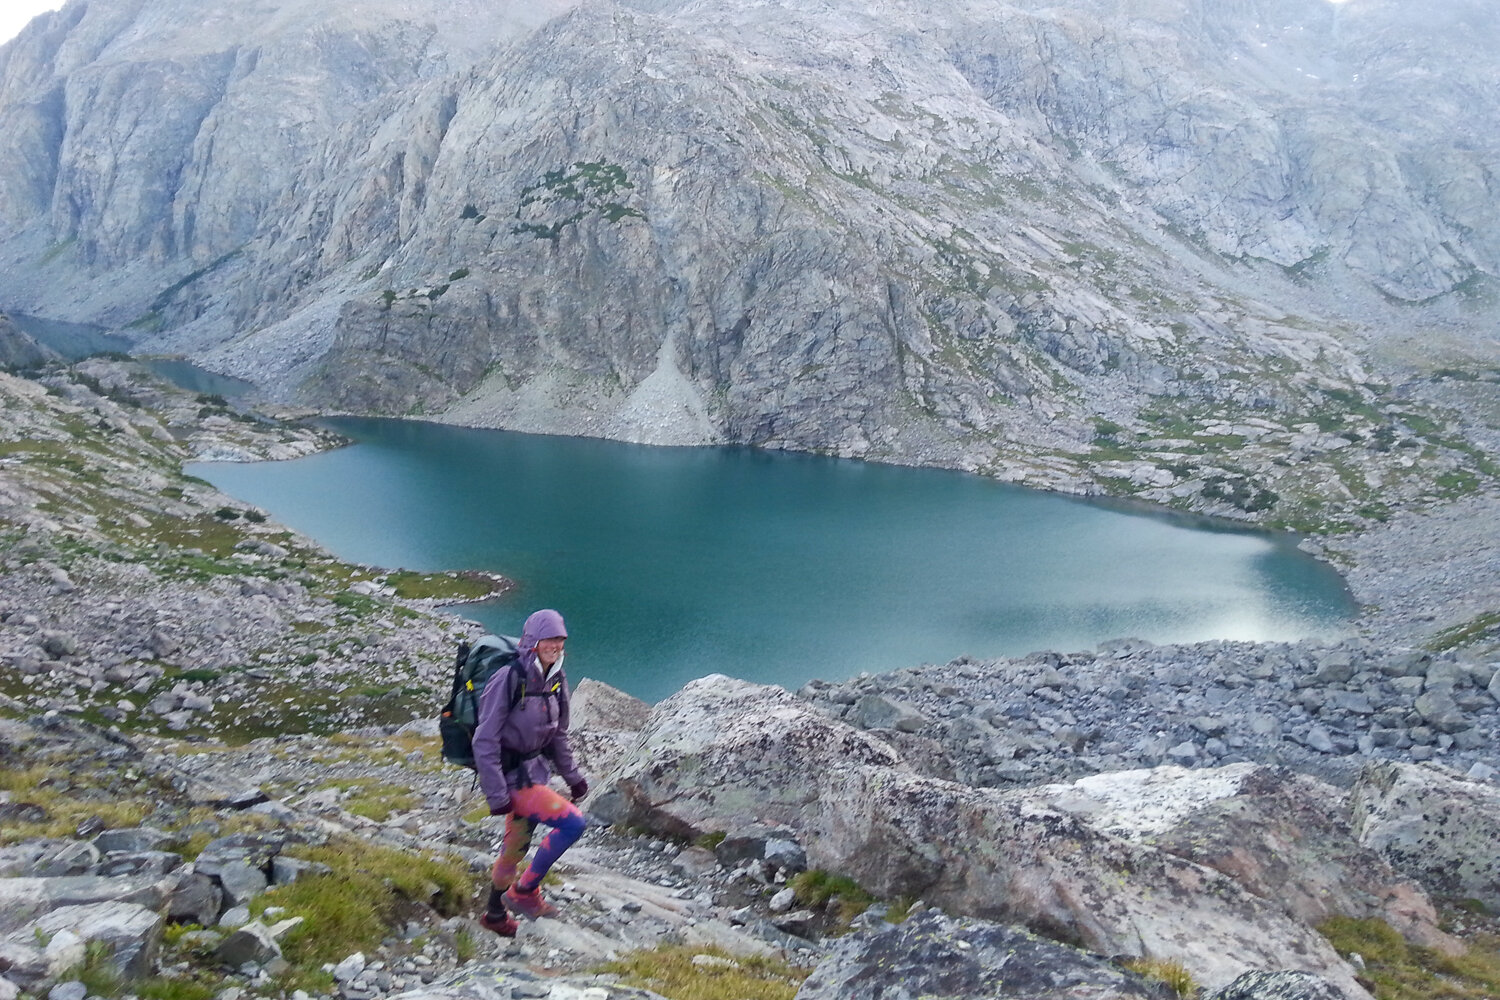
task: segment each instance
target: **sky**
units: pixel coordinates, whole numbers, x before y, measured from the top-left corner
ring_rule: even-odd
[[[33,18],[43,12],[60,8],[65,0],[5,0],[0,6],[0,45],[10,40]]]

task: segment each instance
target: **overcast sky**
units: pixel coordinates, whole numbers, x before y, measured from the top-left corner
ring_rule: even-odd
[[[10,40],[35,16],[45,11],[60,8],[65,0],[5,0],[0,5],[0,44]]]

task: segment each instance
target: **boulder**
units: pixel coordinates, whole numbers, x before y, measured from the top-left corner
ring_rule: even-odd
[[[784,825],[803,818],[806,807],[819,801],[819,786],[839,772],[863,766],[901,767],[901,759],[894,749],[874,736],[832,721],[786,691],[714,674],[695,680],[657,706],[635,744],[600,784],[591,812],[606,822],[632,824],[692,840],[706,833],[722,832],[749,824]],[[728,780],[718,785],[712,778],[720,774]]]
[[[112,853],[98,866],[97,873],[103,876],[136,875],[166,875],[182,865],[182,857],[176,853],[163,851],[145,851],[134,853]]]
[[[163,918],[156,910],[132,903],[118,902],[102,903],[61,907],[44,915],[19,932],[21,936],[38,934],[53,938],[66,930],[88,942],[100,941],[108,946],[111,956],[110,961],[121,974],[129,978],[142,978],[152,971],[164,924]]]
[[[570,704],[570,727],[572,742],[579,765],[587,771],[594,774],[611,769],[635,741],[636,735],[650,715],[650,706],[643,701],[596,680],[584,678],[572,692]]]
[[[184,924],[195,924],[201,927],[211,927],[215,925],[223,908],[223,892],[215,880],[208,876],[196,872],[181,880],[171,895],[167,905],[167,918],[171,923]]]
[[[48,975],[48,965],[46,957],[35,941],[22,942],[5,939],[0,939],[0,970],[8,980],[24,988],[29,989]]]
[[[864,729],[892,729],[913,734],[928,725],[926,717],[908,704],[879,695],[873,694],[859,698],[849,718]]]
[[[1366,768],[1352,792],[1354,830],[1362,843],[1382,853],[1396,868],[1423,884],[1429,891],[1447,896],[1477,899],[1493,912],[1500,909],[1500,790],[1490,784],[1467,780],[1436,766],[1385,761]]]
[[[1096,955],[1043,939],[1020,928],[967,918],[954,919],[930,909],[898,925],[881,924],[839,939],[804,982],[794,1000],[847,1000],[858,997],[879,997],[883,1000],[919,1000],[933,996],[951,1000],[985,1000],[1033,998],[1052,1000],[1159,1000],[1159,988]]]
[[[53,878],[37,878],[29,877],[0,879],[0,934],[6,934],[44,914],[59,908],[114,901],[134,903],[153,911],[161,908],[177,883],[173,875],[163,879],[138,876],[109,878],[92,876],[69,876]]]
[[[53,851],[37,859],[31,870],[32,874],[43,877],[79,876],[91,874],[97,874],[96,869],[101,859],[100,851],[91,844],[74,841],[64,841]]]
[[[1378,852],[1361,844],[1353,831],[1348,794],[1315,778],[1284,769],[1243,762],[1215,769],[1161,768],[1103,774],[1038,791],[1055,807],[1072,813],[1104,833],[1145,844],[1222,872],[1248,891],[1312,927],[1333,916],[1383,919],[1414,943],[1458,954],[1462,945],[1439,929],[1437,913],[1422,889],[1398,873]]]
[[[689,837],[746,823],[787,824],[806,847],[809,865],[851,877],[880,896],[917,896],[952,912],[1019,924],[1104,954],[1181,960],[1201,983],[1224,985],[1245,971],[1303,969],[1328,977],[1352,997],[1367,997],[1348,966],[1320,936],[1219,872],[1161,850],[1106,833],[1050,803],[1048,792],[977,789],[914,774],[887,745],[864,732],[832,720],[783,690],[715,676],[695,681],[657,707],[637,744],[604,786],[613,820]]]
[[[250,922],[236,929],[219,944],[214,953],[216,959],[233,969],[248,962],[263,965],[281,956],[281,950],[271,930],[259,922]]]
[[[181,841],[182,837],[151,827],[134,827],[136,828],[105,830],[94,837],[93,844],[101,853],[108,854],[114,852],[137,853],[161,850]]]
[[[1221,989],[1204,994],[1200,1000],[1341,1000],[1342,994],[1331,984],[1308,973],[1294,971],[1246,973]]]

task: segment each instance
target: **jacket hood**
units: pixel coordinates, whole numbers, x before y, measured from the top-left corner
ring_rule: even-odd
[[[560,613],[551,609],[543,609],[535,612],[526,619],[520,641],[517,647],[521,663],[529,670],[536,663],[535,646],[540,639],[567,637],[566,626]]]

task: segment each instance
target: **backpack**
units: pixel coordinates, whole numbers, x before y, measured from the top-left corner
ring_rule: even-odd
[[[474,770],[476,766],[472,742],[478,719],[480,697],[487,682],[500,668],[517,663],[518,658],[517,639],[492,634],[481,637],[472,646],[466,642],[458,643],[450,698],[440,717],[443,760]],[[508,676],[510,685],[509,706],[513,710],[525,695],[524,679],[518,671],[509,671]]]

